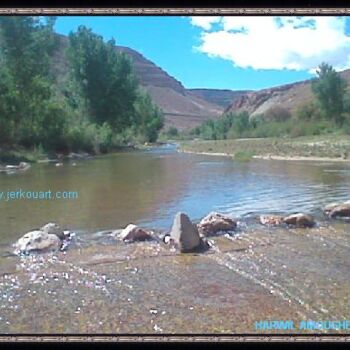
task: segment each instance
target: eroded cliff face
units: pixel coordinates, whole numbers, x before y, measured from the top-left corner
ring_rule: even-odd
[[[226,108],[224,112],[238,112],[247,111],[252,116],[262,114],[266,112],[269,109],[276,106],[280,106],[288,110],[291,114],[295,114],[298,108],[303,105],[310,103],[315,100],[311,88],[311,80],[298,82],[253,92],[248,92],[239,96],[233,100],[230,106]],[[350,70],[346,70],[340,73],[343,78],[350,84]]]
[[[283,107],[292,113],[295,113],[297,107],[305,103],[310,102],[313,100],[310,81],[306,81],[285,85],[274,88],[261,90],[243,95],[236,99],[224,112],[236,112],[247,111],[251,116],[262,114],[272,107],[278,105]]]

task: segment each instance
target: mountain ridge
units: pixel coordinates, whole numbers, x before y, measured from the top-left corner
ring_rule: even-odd
[[[293,115],[297,113],[298,108],[303,105],[310,103],[315,100],[311,87],[312,78],[305,80],[264,89],[247,93],[240,96],[236,99],[224,110],[224,114],[232,112],[237,113],[245,111],[254,117],[256,115],[263,114],[272,107],[281,106]],[[339,72],[340,76],[350,85],[350,69],[348,69],[343,71]]]
[[[300,106],[312,102],[314,98],[311,88],[311,79],[295,82],[258,90],[241,90],[198,88],[186,89],[180,81],[170,75],[163,69],[134,49],[124,46],[116,46],[116,51],[126,53],[133,62],[135,73],[140,83],[148,92],[155,103],[163,110],[165,118],[165,130],[172,126],[182,130],[188,130],[197,126],[209,119],[218,119],[225,113],[246,111],[252,116],[263,114],[271,108],[280,105],[294,115]],[[57,79],[62,80],[67,72],[67,60],[64,51],[68,44],[68,37],[57,33],[59,47],[54,56],[54,68]],[[350,69],[340,72],[341,76],[350,84]]]

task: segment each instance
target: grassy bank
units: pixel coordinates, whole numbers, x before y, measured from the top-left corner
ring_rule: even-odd
[[[329,159],[337,159],[350,160],[350,137],[343,135],[328,135],[326,136],[312,136],[293,138],[276,138],[242,139],[226,140],[204,141],[200,140],[188,141],[184,141],[180,142],[180,149],[185,152],[203,153],[228,155],[241,157],[242,154],[248,154],[254,157],[264,158],[289,159],[297,158],[316,159],[320,158]]]

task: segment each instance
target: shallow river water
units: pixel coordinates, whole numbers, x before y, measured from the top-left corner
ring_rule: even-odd
[[[338,163],[256,160],[245,163],[233,161],[231,158],[177,153],[172,144],[157,149],[119,153],[76,163],[67,162],[61,168],[50,164],[37,164],[24,173],[10,175],[0,174],[0,191],[17,190],[48,191],[77,191],[78,199],[32,200],[25,199],[0,202],[0,333],[148,333],[157,334],[180,333],[300,333],[343,333],[348,331],[317,330],[307,331],[298,328],[301,321],[331,321],[350,320],[350,222],[326,220],[321,210],[326,203],[350,199],[350,164]],[[194,222],[213,210],[235,217],[239,222],[236,232],[211,238],[212,248],[203,254],[180,254],[155,241],[126,244],[112,240],[110,232],[132,223],[167,232],[177,211],[185,211]],[[12,244],[26,232],[48,222],[56,222],[65,228],[76,232],[73,242],[65,252],[43,254],[21,258],[11,255]],[[318,225],[312,229],[265,228],[256,223],[255,216],[264,213],[292,213],[298,211],[308,212],[316,217]],[[294,329],[282,330],[256,329],[256,321],[290,320],[294,322]]]

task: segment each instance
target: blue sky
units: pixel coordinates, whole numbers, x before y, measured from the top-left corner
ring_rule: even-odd
[[[303,80],[313,77],[316,66],[323,61],[330,63],[338,70],[350,68],[350,22],[348,17],[257,17],[239,16],[234,17],[144,16],[63,16],[57,18],[55,29],[58,33],[68,35],[70,31],[76,31],[79,25],[85,25],[108,40],[114,36],[118,45],[127,46],[138,51],[181,82],[187,88],[211,88],[241,90],[248,89],[255,90]]]

